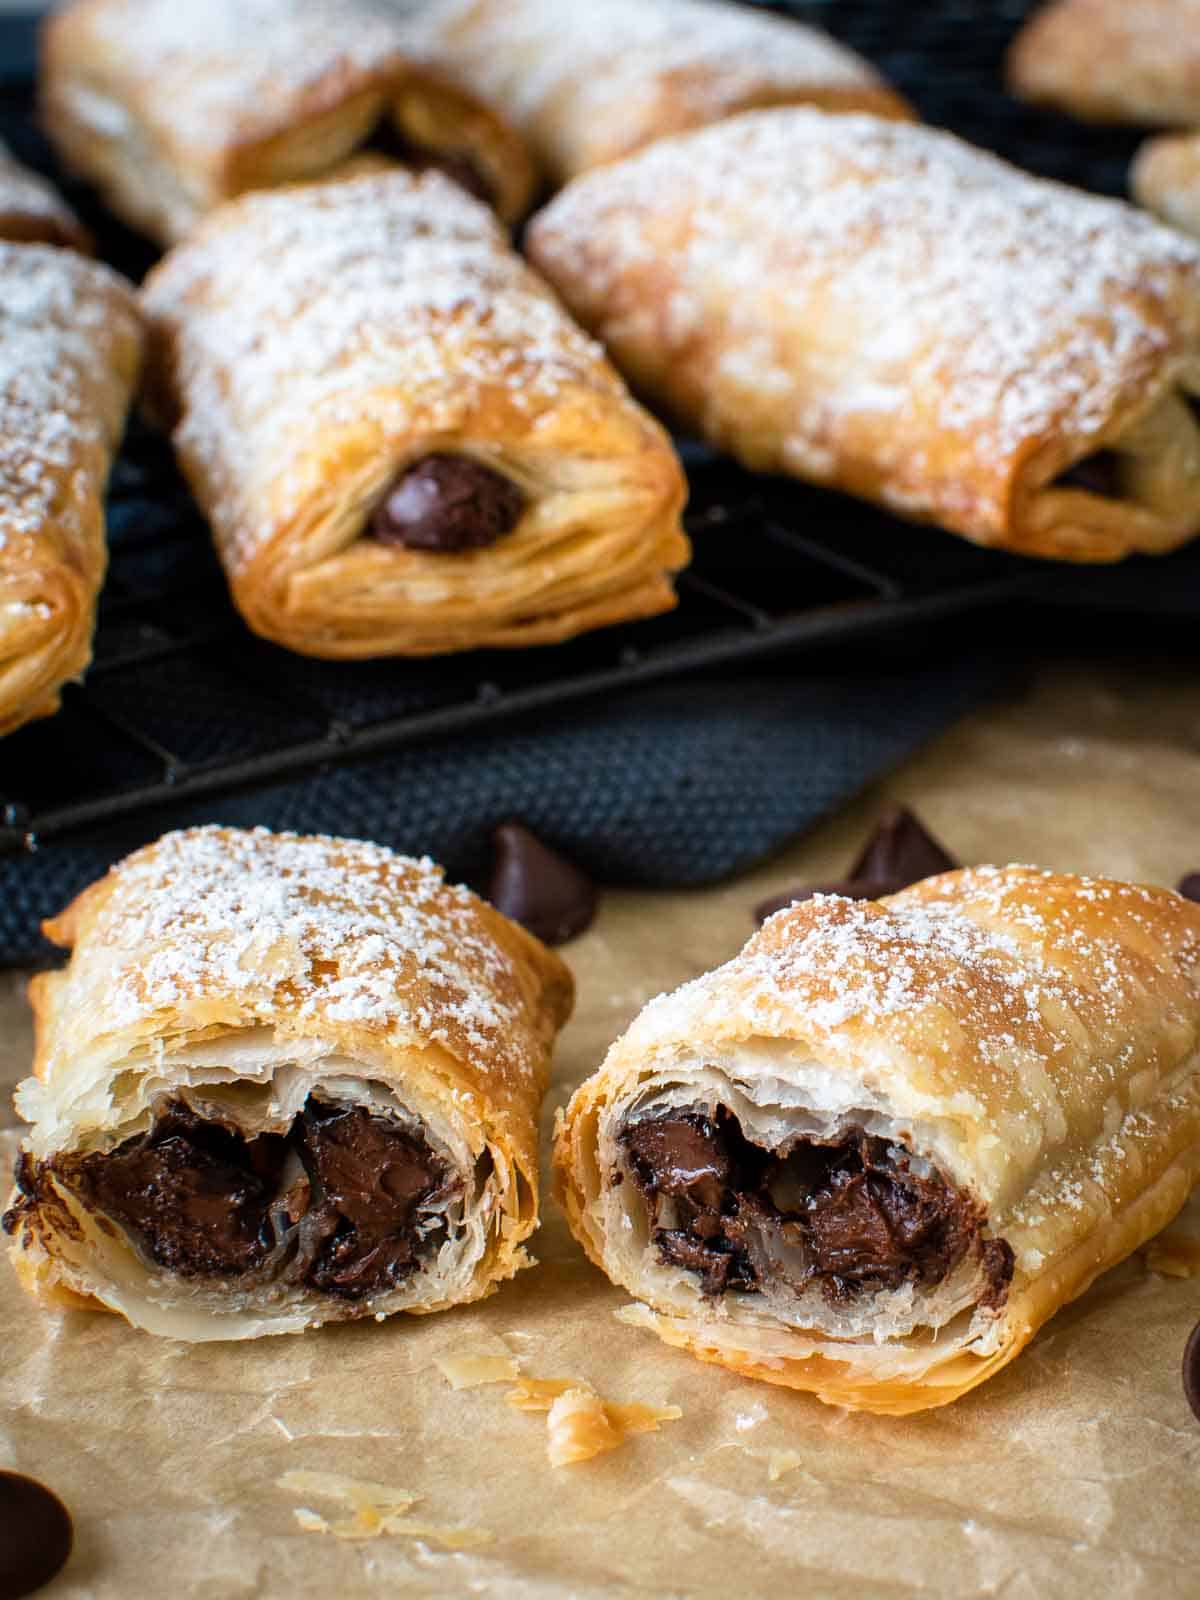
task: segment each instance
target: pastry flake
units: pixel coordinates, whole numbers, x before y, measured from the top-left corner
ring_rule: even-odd
[[[1093,562],[1173,549],[1200,531],[1200,430],[1190,402],[1200,393],[1200,249],[1131,208],[1029,176],[943,132],[911,124],[789,108],[754,113],[672,140],[576,180],[533,222],[531,256],[639,389],[753,470],[784,471],[879,502],[898,514],[1024,555]]]
[[[96,601],[107,563],[103,494],[142,362],[142,326],[130,285],[113,272],[74,253],[47,245],[0,243],[0,736],[58,709],[62,685],[81,675],[91,658]]]
[[[756,106],[799,103],[906,118],[913,114],[905,102],[866,61],[819,29],[738,5],[696,0],[590,0],[585,4],[563,4],[561,0],[436,0],[422,11],[420,25],[431,49],[469,86],[503,110],[527,138],[549,176],[559,183],[593,166],[625,156],[663,136],[706,125]]]
[[[930,879],[878,903],[822,896],[776,914],[732,962],[649,1004],[571,1101],[556,1131],[555,1192],[589,1258],[640,1302],[621,1317],[704,1360],[841,1405],[897,1415],[952,1402],[1010,1363],[1051,1315],[1161,1228],[1182,1207],[1200,1170],[1200,909],[1167,890],[1013,867],[969,869]]]
[[[210,521],[236,604],[254,631],[302,653],[328,657],[424,655],[481,647],[552,643],[602,625],[655,614],[675,604],[671,575],[690,553],[679,522],[686,488],[681,468],[663,429],[632,399],[596,344],[573,325],[549,289],[511,249],[492,213],[440,175],[369,168],[347,179],[244,197],[210,216],[150,274],[142,297],[155,334],[151,391],[163,415],[178,419],[173,438],[183,469]],[[516,505],[516,518],[496,522],[501,505]],[[433,523],[449,529],[446,541],[428,539]]]
[[[201,213],[246,190],[328,175],[368,144],[417,168],[436,164],[454,173],[510,220],[524,212],[533,191],[533,168],[520,140],[494,112],[451,79],[412,38],[401,16],[376,0],[74,0],[45,23],[40,88],[43,121],[64,162],[100,189],[118,215],[163,243],[184,237]]]
[[[207,828],[169,835],[117,865],[46,928],[50,937],[73,952],[66,968],[31,981],[36,1030],[35,1074],[18,1089],[18,1108],[30,1124],[5,1225],[25,1288],[53,1304],[63,1291],[88,1297],[151,1332],[192,1340],[248,1338],[342,1320],[434,1311],[483,1297],[529,1262],[522,1245],[537,1226],[537,1120],[553,1038],[572,1007],[571,975],[552,953],[467,891],[448,885],[435,865],[357,841]]]

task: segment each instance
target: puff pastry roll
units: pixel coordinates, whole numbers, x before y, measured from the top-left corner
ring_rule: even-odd
[[[430,1312],[483,1297],[529,1262],[522,1244],[538,1225],[538,1117],[554,1035],[572,1009],[573,985],[565,965],[532,936],[464,889],[447,886],[438,867],[361,841],[207,828],[168,835],[118,864],[45,929],[72,954],[66,969],[34,978],[35,1075],[18,1088],[17,1107],[32,1126],[18,1161],[16,1189],[4,1221],[23,1286],[48,1304],[93,1301],[151,1332],[189,1340],[244,1339],[357,1317]]]
[[[429,48],[456,69],[461,80],[504,110],[527,139],[548,175],[559,183],[591,167],[628,154],[666,135],[702,126],[759,106],[803,103],[907,119],[913,112],[865,60],[816,28],[719,0],[604,0],[565,5],[559,0],[435,0],[420,15]]]
[[[375,0],[92,0],[73,0],[44,26],[41,77],[42,118],[65,163],[96,186],[119,216],[165,244],[186,235],[198,215],[245,190],[325,176],[367,144],[415,167],[441,166],[487,199],[509,220],[524,212],[533,190],[533,167],[521,140],[499,116],[452,80],[411,38],[401,19]]]
[[[1200,134],[1165,135],[1145,142],[1132,164],[1130,180],[1132,193],[1137,202],[1172,225],[1194,235],[1200,235]]]
[[[144,297],[155,335],[152,386],[168,414],[178,414],[175,442],[182,465],[211,523],[236,602],[252,629],[299,652],[328,657],[411,655],[557,641],[606,623],[651,615],[675,604],[670,575],[689,555],[679,520],[685,489],[681,469],[663,429],[633,401],[598,347],[571,323],[549,290],[511,249],[491,212],[440,175],[390,171],[246,197],[213,215],[150,275]]]
[[[90,253],[91,241],[86,231],[51,183],[15,159],[5,144],[0,141],[0,239],[16,242],[53,244]]]
[[[106,567],[104,493],[111,462],[120,441],[141,360],[141,325],[131,288],[119,275],[74,253],[50,246],[0,243],[0,736],[58,708],[62,684],[80,675],[90,660],[97,597]]]
[[[624,1317],[705,1360],[842,1405],[898,1415],[950,1402],[1006,1366],[1053,1313],[1167,1222],[1184,1203],[1200,1169],[1200,908],[1165,890],[1015,867],[949,872],[877,903],[823,895],[775,914],[730,963],[650,1003],[571,1100],[556,1134],[556,1188],[574,1232],[592,1260],[639,1301]]]
[[[1200,530],[1200,431],[1189,403],[1200,391],[1200,254],[1192,244],[1129,207],[1031,177],[945,133],[915,125],[801,109],[760,111],[668,141],[576,180],[534,221],[531,256],[633,380],[691,427],[757,470],[784,471],[878,501],[902,515],[1026,555],[1092,562],[1172,549]]]
[[[1085,120],[1140,123],[1157,126],[1190,126],[1200,121],[1200,0],[1053,0],[1024,25],[1010,51],[1007,74],[1013,92],[1030,101],[1050,105]]]

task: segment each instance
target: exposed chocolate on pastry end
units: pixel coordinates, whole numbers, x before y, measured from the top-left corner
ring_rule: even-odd
[[[1103,450],[1088,456],[1075,463],[1054,480],[1054,488],[1079,488],[1104,497],[1119,498],[1121,491],[1120,459],[1116,452]]]
[[[474,458],[450,453],[434,453],[413,464],[402,473],[375,512],[371,522],[371,534],[382,543],[427,551],[452,552],[488,547],[514,530],[527,504],[521,490],[506,476]]]
[[[1200,871],[1188,873],[1181,878],[1177,886],[1177,892],[1185,898],[1193,901],[1200,902]]]
[[[120,1224],[152,1261],[181,1277],[235,1278],[258,1273],[267,1281],[298,1284],[351,1301],[387,1291],[412,1273],[449,1233],[444,1205],[459,1192],[459,1181],[419,1133],[388,1115],[311,1098],[286,1135],[267,1134],[248,1140],[234,1128],[200,1116],[181,1101],[167,1104],[151,1129],[110,1151],[63,1157],[38,1165],[25,1155],[17,1172],[21,1197],[3,1221],[10,1232],[53,1197],[53,1177],[75,1192],[100,1225]]]
[[[925,878],[956,869],[960,864],[925,827],[912,811],[902,806],[894,806],[884,813],[862,851],[845,878],[816,884],[801,885],[759,904],[753,913],[759,924],[779,910],[819,894],[837,894],[854,899],[878,899],[897,892]]]
[[[894,1289],[909,1281],[931,1288],[942,1281],[976,1247],[989,1284],[981,1303],[995,1310],[1003,1306],[1013,1268],[1012,1251],[1005,1241],[980,1241],[983,1217],[976,1203],[939,1176],[918,1174],[906,1153],[856,1127],[835,1144],[800,1138],[781,1153],[771,1153],[746,1139],[735,1117],[723,1106],[711,1117],[699,1109],[674,1110],[627,1124],[620,1136],[630,1173],[646,1199],[660,1260],[698,1273],[704,1294],[761,1291],[765,1277],[786,1282],[797,1295],[815,1281],[831,1303],[846,1302],[866,1288]]]
[[[416,172],[438,171],[476,198],[491,206],[495,205],[497,197],[494,185],[467,152],[439,149],[421,144],[402,132],[388,115],[377,125],[363,149],[378,153]]]
[[[1191,1333],[1184,1351],[1182,1374],[1185,1396],[1196,1418],[1200,1422],[1200,1322]]]

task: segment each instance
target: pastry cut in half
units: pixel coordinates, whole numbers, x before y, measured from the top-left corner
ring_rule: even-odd
[[[555,1149],[556,1193],[588,1257],[637,1300],[623,1318],[706,1360],[841,1405],[897,1415],[945,1404],[974,1388],[1012,1361],[1045,1321],[1175,1216],[1200,1173],[1200,907],[1164,889],[1015,867],[966,869],[935,877],[877,903],[824,895],[776,913],[732,961],[647,1006],[560,1116]]]
[[[448,885],[436,865],[360,841],[206,828],[168,835],[118,864],[46,927],[50,938],[72,951],[66,968],[31,981],[36,1027],[35,1074],[18,1089],[18,1109],[30,1123],[4,1224],[23,1286],[46,1304],[103,1306],[150,1332],[198,1342],[292,1332],[325,1322],[437,1310],[486,1296],[529,1261],[523,1246],[538,1221],[537,1123],[554,1036],[570,1012],[574,987],[565,965],[538,941],[466,890]]]
[[[662,137],[713,123],[740,112],[769,105],[812,104],[833,111],[854,110],[903,119],[914,116],[906,102],[865,60],[818,28],[727,0],[587,0],[587,4],[551,0],[434,0],[421,8],[417,22],[432,54],[445,61],[462,82],[502,109],[527,140],[548,177],[558,184],[589,168],[626,155]]]
[[[460,85],[412,39],[403,19],[383,0],[70,0],[44,24],[40,73],[41,117],[65,164],[98,188],[117,215],[163,244],[184,237],[201,214],[242,191],[326,176],[368,145],[413,168],[443,167],[511,220],[523,213],[533,192],[533,166],[521,140],[497,113]]]
[[[218,210],[151,272],[142,295],[152,333],[151,399],[172,434],[182,467],[211,525],[235,602],[253,630],[296,651],[325,658],[418,655],[557,642],[605,624],[653,615],[676,603],[671,576],[689,557],[679,518],[686,492],[682,470],[664,429],[632,398],[598,346],[573,324],[551,291],[510,247],[494,215],[442,175],[380,168],[364,157],[364,167],[341,179],[249,195]]]
[[[637,388],[697,433],[757,470],[789,473],[878,502],[894,512],[1015,553],[1091,563],[1171,550],[1200,532],[1200,248],[1131,207],[1030,176],[946,133],[914,124],[800,108],[755,112],[673,139],[576,179],[533,221],[530,255]]]
[[[143,343],[141,322],[131,285],[114,272],[72,251],[47,245],[0,243],[0,736],[58,709],[62,685],[80,676],[91,659],[97,597],[108,564],[103,495],[141,367]]]

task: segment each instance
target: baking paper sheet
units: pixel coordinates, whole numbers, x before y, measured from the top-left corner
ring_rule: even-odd
[[[627,1298],[587,1264],[548,1202],[536,1266],[484,1304],[441,1315],[325,1329],[313,1334],[199,1348],[152,1338],[105,1314],[46,1314],[24,1298],[7,1263],[0,1261],[0,1461],[54,1486],[76,1517],[76,1554],[46,1596],[347,1597],[380,1594],[515,1596],[824,1596],[1193,1597],[1200,1593],[1200,1425],[1185,1406],[1179,1372],[1184,1342],[1200,1311],[1200,1278],[1154,1272],[1141,1252],[1051,1322],[1016,1364],[956,1405],[909,1419],[872,1419],[703,1366],[614,1320]],[[839,875],[887,798],[906,801],[963,861],[1019,860],[1169,883],[1200,864],[1200,688],[1145,666],[1054,669],[1022,700],[974,718],[785,856],[719,891],[672,895],[609,893],[594,930],[565,949],[580,985],[579,1009],[562,1042],[544,1124],[647,998],[729,957],[749,934],[751,905],[797,881]],[[546,1420],[505,1405],[506,1384],[454,1390],[436,1362],[465,1353],[510,1357],[527,1376],[583,1378],[607,1399],[679,1405],[683,1417],[587,1463],[552,1471],[545,1458]],[[28,1071],[31,1038],[18,974],[0,975],[0,1086]],[[303,1473],[372,1481],[378,1536],[352,1541],[315,1529],[353,1521],[355,1513]],[[1186,1270],[1200,1240],[1200,1197],[1168,1231],[1182,1246],[1161,1258]],[[7,1167],[17,1142],[5,1090],[0,1155]],[[386,1495],[412,1509],[387,1517]]]

